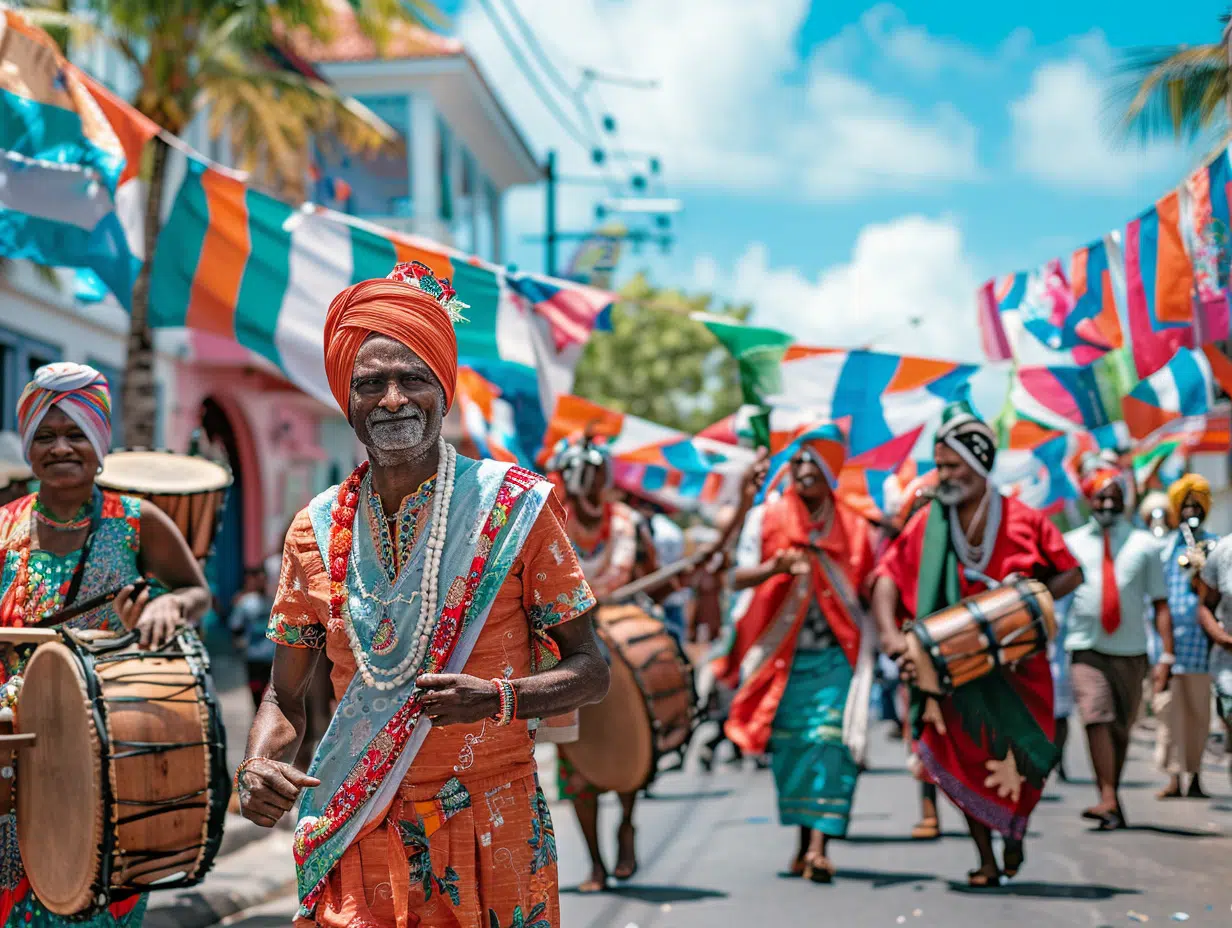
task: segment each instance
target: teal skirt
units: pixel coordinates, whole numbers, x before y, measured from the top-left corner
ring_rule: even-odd
[[[853,672],[841,648],[832,647],[822,651],[803,651],[795,654],[788,683],[774,720],[771,738],[772,766],[778,797],[779,816],[782,824],[809,827],[831,836],[841,837],[846,834],[858,770],[842,740],[843,713]]]

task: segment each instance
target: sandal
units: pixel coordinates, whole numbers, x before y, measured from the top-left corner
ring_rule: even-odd
[[[630,823],[622,822],[618,830],[618,860],[612,874],[617,880],[630,880],[636,875],[638,869],[635,846],[635,827]],[[625,856],[625,845],[621,838],[627,832],[629,836],[628,845],[628,857]]]
[[[820,884],[828,884],[832,883],[836,870],[835,866],[827,857],[806,855],[802,875],[805,880]]]
[[[1122,815],[1118,809],[1105,814],[1100,818],[1097,830],[1103,832],[1118,830],[1126,828],[1126,824]]]
[[[912,840],[919,841],[931,841],[940,839],[939,818],[924,818],[912,828],[911,835]]]
[[[1025,854],[1023,842],[1019,841],[1006,840],[1003,852],[1003,868],[1002,873],[1005,878],[1015,878],[1025,862]]]
[[[982,867],[979,869],[968,872],[967,879],[968,887],[974,889],[983,889],[996,888],[1000,886],[1000,873],[995,871],[990,874],[987,868]]]

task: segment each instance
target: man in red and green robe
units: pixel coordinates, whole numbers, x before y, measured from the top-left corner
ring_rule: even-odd
[[[914,516],[878,566],[871,606],[885,653],[900,660],[905,680],[915,679],[900,621],[923,618],[1010,578],[1033,578],[1045,583],[1055,599],[1067,595],[1081,583],[1082,570],[1065,546],[1061,533],[1045,516],[1013,498],[1002,497],[989,480],[996,452],[996,435],[963,400],[947,406],[936,437],[935,462],[939,480],[935,501]],[[949,697],[933,698],[913,689],[913,707],[919,775],[938,786],[965,813],[981,866],[968,875],[972,887],[998,886],[1002,876],[1015,876],[1024,861],[1023,838],[1046,777],[1058,758],[1053,740],[1053,689],[1047,655],[1042,652],[956,689]],[[998,866],[991,846],[993,830],[1005,836],[1004,866]]]

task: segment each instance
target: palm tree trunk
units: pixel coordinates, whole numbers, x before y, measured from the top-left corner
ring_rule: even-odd
[[[154,390],[153,363],[153,336],[149,324],[149,300],[153,260],[161,225],[162,203],[169,148],[157,135],[151,142],[151,168],[144,222],[144,260],[133,286],[132,303],[122,398],[123,420],[122,444],[129,448],[154,448],[157,400]]]

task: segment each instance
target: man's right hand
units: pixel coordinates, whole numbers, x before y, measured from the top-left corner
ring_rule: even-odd
[[[882,635],[880,644],[882,652],[891,659],[896,660],[902,656],[907,651],[908,643],[906,635],[900,630],[895,630],[891,635]]]
[[[246,818],[263,827],[273,827],[292,807],[303,789],[320,785],[320,781],[285,763],[262,758],[251,761],[244,769],[239,778],[239,797],[241,812]]]

